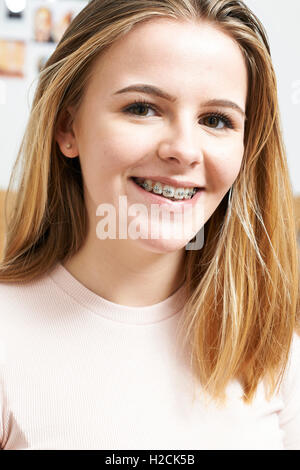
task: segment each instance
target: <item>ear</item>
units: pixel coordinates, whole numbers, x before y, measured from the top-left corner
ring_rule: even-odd
[[[66,157],[71,158],[76,158],[79,154],[78,148],[74,131],[73,129],[74,111],[70,106],[65,111],[61,112],[58,118],[56,126],[55,135],[55,139],[58,144],[61,151]]]

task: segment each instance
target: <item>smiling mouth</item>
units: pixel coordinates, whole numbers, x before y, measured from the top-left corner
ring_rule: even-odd
[[[176,201],[191,200],[194,196],[201,188],[174,188],[170,185],[165,184],[157,183],[151,188],[146,182],[148,180],[143,180],[142,178],[130,177],[131,180],[139,187],[147,192],[149,192],[166,199],[176,202]],[[174,189],[178,191],[177,193],[177,197],[173,197]]]

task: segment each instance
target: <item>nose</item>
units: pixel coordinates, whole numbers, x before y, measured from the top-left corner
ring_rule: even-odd
[[[200,133],[199,126],[186,119],[174,125],[170,132],[171,136],[162,139],[159,145],[158,152],[159,159],[172,162],[175,164],[187,167],[194,167],[203,161],[203,150],[200,144],[199,137]]]

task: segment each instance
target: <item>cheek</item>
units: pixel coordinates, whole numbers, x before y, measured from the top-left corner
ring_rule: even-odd
[[[230,145],[225,143],[222,148],[216,149],[210,153],[210,157],[207,159],[206,170],[208,178],[208,182],[210,182],[210,188],[215,191],[225,192],[226,193],[228,189],[235,181],[239,173],[243,159],[244,147],[242,142],[237,142],[235,145],[231,143]]]
[[[86,193],[94,203],[98,205],[104,194],[108,196],[119,191],[119,176],[127,173],[143,163],[143,158],[147,158],[149,154],[146,144],[146,140],[138,136],[136,132],[130,133],[127,127],[125,131],[121,125],[117,126],[112,123],[106,123],[102,120],[97,122],[90,122],[90,126],[85,127],[84,132],[78,133],[79,141],[79,150],[81,167]]]
[[[123,126],[113,121],[109,123],[99,122],[90,130],[89,135],[85,135],[84,155],[81,151],[81,156],[84,160],[88,160],[92,166],[97,167],[103,171],[108,173],[121,172],[141,162],[143,158],[147,158],[152,148],[151,139],[147,138],[135,129],[132,131],[129,126]]]

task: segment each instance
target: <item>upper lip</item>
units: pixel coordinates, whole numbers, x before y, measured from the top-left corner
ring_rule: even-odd
[[[180,180],[168,177],[159,176],[155,176],[149,175],[151,176],[146,176],[142,175],[144,176],[134,176],[135,178],[137,177],[145,179],[149,179],[153,181],[159,182],[170,185],[174,187],[178,187],[179,188],[183,187],[187,188],[196,187],[204,190],[204,186],[199,185],[199,184],[192,181]]]

